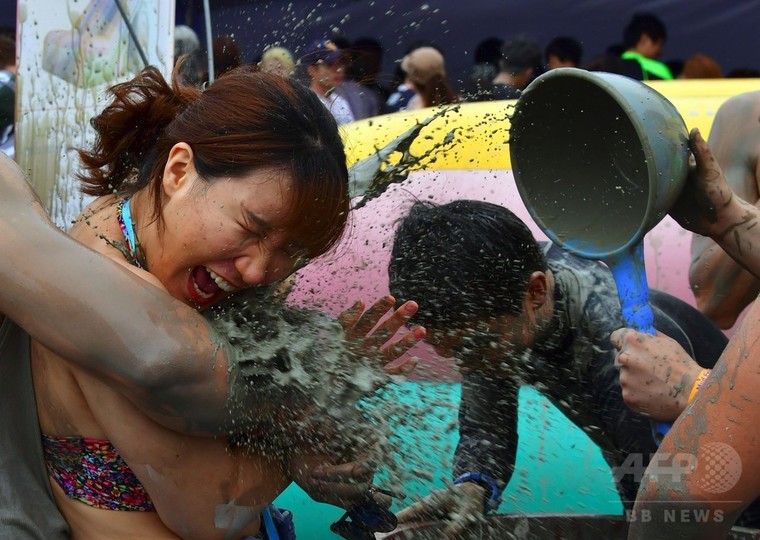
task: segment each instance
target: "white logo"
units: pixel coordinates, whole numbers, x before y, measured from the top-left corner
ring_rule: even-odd
[[[719,442],[711,442],[699,447],[697,455],[682,453],[671,454],[660,452],[650,455],[649,463],[647,468],[643,454],[629,454],[621,465],[613,468],[613,476],[616,482],[620,482],[623,477],[630,475],[635,482],[640,482],[646,473],[655,478],[667,479],[671,482],[678,483],[682,482],[685,476],[691,476],[691,480],[707,492],[715,494],[725,493],[734,487],[739,481],[742,470],[742,465],[740,456],[730,445]]]
[[[698,469],[701,473],[696,481],[699,486],[706,491],[714,494],[718,494],[726,492],[735,486],[739,480],[742,470],[741,458],[735,450],[727,444],[719,442],[713,442],[704,445],[698,449]]]

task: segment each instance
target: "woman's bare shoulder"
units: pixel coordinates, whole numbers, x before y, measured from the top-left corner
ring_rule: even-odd
[[[114,195],[109,195],[98,198],[85,207],[74,222],[69,231],[69,235],[84,244],[100,252],[108,251],[103,249],[119,239],[121,234],[116,217],[116,212],[118,200]]]

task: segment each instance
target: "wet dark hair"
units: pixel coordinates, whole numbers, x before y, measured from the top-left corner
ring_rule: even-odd
[[[431,327],[453,328],[472,318],[520,314],[523,297],[527,290],[531,272],[547,270],[546,260],[537,242],[528,228],[514,213],[504,207],[490,203],[470,200],[460,200],[438,206],[428,202],[416,202],[396,230],[389,266],[390,290],[399,303],[415,299],[421,307],[415,318],[415,323]]]
[[[577,65],[581,64],[583,51],[582,44],[575,38],[568,36],[559,36],[551,40],[545,50],[545,58],[547,63],[551,55],[556,56],[559,60],[564,62],[569,61]]]
[[[667,39],[667,33],[665,25],[659,17],[652,13],[644,12],[640,13],[635,13],[625,27],[623,33],[623,44],[626,50],[636,46],[642,36],[647,35],[655,42],[660,41],[665,42]]]
[[[338,241],[344,231],[349,211],[348,176],[344,147],[334,118],[312,91],[297,82],[275,75],[255,71],[247,66],[235,69],[220,77],[204,91],[179,83],[180,63],[175,67],[171,86],[155,67],[147,67],[132,80],[110,88],[112,102],[90,122],[98,135],[92,149],[79,151],[84,170],[80,175],[83,193],[99,196],[117,192],[128,196],[144,188],[151,190],[155,218],[161,223],[161,180],[171,147],[183,141],[192,147],[195,168],[203,179],[210,182],[220,178],[241,178],[259,169],[275,169],[292,178],[294,201],[285,225],[306,248],[308,258],[322,254]]]

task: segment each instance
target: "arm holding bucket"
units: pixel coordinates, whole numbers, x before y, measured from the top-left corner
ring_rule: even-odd
[[[756,277],[760,276],[760,209],[739,197],[731,188],[710,149],[698,130],[693,130],[690,139],[690,146],[696,160],[696,166],[690,173],[689,179],[677,202],[671,209],[670,214],[681,226],[695,233],[712,238],[724,251]]]
[[[692,456],[691,464],[685,463],[683,474],[673,475],[672,463],[667,473],[657,467],[666,465],[662,460],[654,459],[643,480],[634,511],[638,516],[646,513],[651,519],[646,523],[632,522],[630,539],[652,539],[682,537],[697,538],[715,538],[724,536],[745,507],[760,494],[760,464],[756,459],[756,439],[754,427],[758,420],[754,403],[760,399],[760,369],[757,362],[760,357],[760,304],[755,303],[713,370],[664,440],[658,452],[662,456]],[[760,256],[753,247],[760,239],[757,223],[760,213],[756,207],[742,200],[732,192],[707,144],[698,132],[693,131],[690,143],[696,159],[696,166],[687,187],[670,214],[685,228],[712,238],[730,255],[755,275],[760,275]],[[706,519],[665,521],[664,517],[683,510],[700,513]],[[715,484],[710,468],[718,457],[727,481]]]
[[[749,92],[729,99],[721,106],[716,114],[710,136],[710,146],[725,175],[728,184],[739,197],[756,205],[760,202],[760,128],[756,120],[760,112],[760,92]],[[744,308],[755,299],[760,291],[760,281],[730,256],[710,237],[695,236],[692,243],[692,262],[690,270],[690,280],[699,308],[722,328],[730,328]]]
[[[735,195],[732,191],[711,152],[698,130],[693,130],[690,139],[690,145],[696,159],[696,164],[680,197],[671,210],[671,216],[684,227],[706,237],[711,237],[735,260],[746,266],[753,276],[760,275],[760,254],[753,246],[760,243],[760,210]],[[683,351],[676,351],[664,336],[643,336],[628,330],[625,335],[618,331],[613,336],[613,343],[620,352],[621,376],[625,399],[637,410],[646,395],[653,399],[647,408],[654,418],[666,419],[668,415],[676,413],[683,404],[683,395],[678,393],[675,388],[685,384],[687,390],[694,386],[688,384],[702,369]],[[647,370],[645,359],[655,363]]]

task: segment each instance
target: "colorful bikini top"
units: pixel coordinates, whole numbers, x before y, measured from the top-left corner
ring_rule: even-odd
[[[71,437],[53,437],[43,434],[42,439],[46,466],[49,474],[69,497],[80,501],[92,507],[110,510],[133,511],[156,511],[146,490],[117,451],[109,441],[75,436]],[[144,262],[137,256],[139,243],[136,236],[131,216],[129,199],[124,199],[117,204],[117,219],[125,240],[124,255],[130,263],[140,268],[145,268]]]
[[[155,508],[147,492],[123,459],[109,441],[80,437],[53,437],[43,434],[42,438],[44,454],[48,473],[69,497],[93,507],[108,510],[154,512]]]
[[[43,434],[42,439],[46,466],[49,474],[69,497],[93,507],[108,510],[156,512],[155,508],[146,490],[110,441],[80,437],[53,437]],[[145,260],[138,257],[137,252],[139,244],[135,233],[131,215],[129,199],[124,199],[117,204],[117,219],[126,242],[126,251],[125,256],[132,265],[148,270]],[[262,519],[269,540],[278,540],[279,536],[272,519],[270,508],[266,508],[262,513]]]

